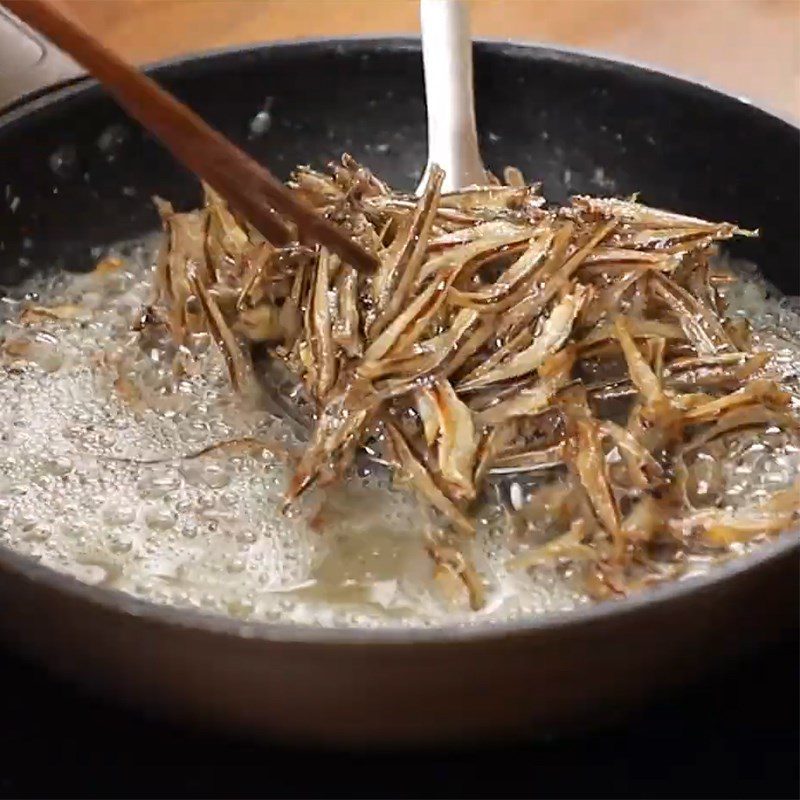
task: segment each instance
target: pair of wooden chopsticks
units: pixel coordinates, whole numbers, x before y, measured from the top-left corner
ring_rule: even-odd
[[[282,245],[296,237],[283,218],[291,220],[301,241],[318,243],[327,247],[357,269],[369,272],[377,267],[377,259],[299,198],[267,170],[152,80],[132,67],[88,33],[49,0],[0,0],[12,13],[53,42],[86,68],[116,99],[127,112],[162,142],[181,163],[205,181],[272,243]]]

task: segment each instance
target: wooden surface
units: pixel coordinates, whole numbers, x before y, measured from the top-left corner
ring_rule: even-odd
[[[734,94],[743,95],[793,118],[800,118],[800,0],[472,0],[474,35],[532,40],[588,49],[644,62],[715,84]],[[134,61],[149,61],[173,54],[265,40],[315,36],[418,31],[416,0],[63,0],[90,29]]]

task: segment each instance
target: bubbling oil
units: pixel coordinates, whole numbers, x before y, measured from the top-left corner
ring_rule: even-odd
[[[112,255],[124,263],[118,268],[86,274],[43,277],[11,290],[0,302],[0,327],[7,357],[0,393],[0,543],[84,582],[126,592],[153,602],[201,609],[246,620],[330,626],[430,626],[498,621],[571,609],[591,601],[565,567],[543,567],[517,574],[504,568],[514,546],[494,513],[481,519],[469,555],[487,585],[488,602],[480,612],[471,612],[465,598],[443,596],[424,546],[425,515],[411,495],[392,486],[385,469],[363,465],[356,479],[283,513],[283,493],[289,476],[285,453],[301,446],[287,422],[259,407],[245,407],[231,392],[222,359],[211,342],[198,341],[197,370],[177,380],[161,349],[144,345],[131,326],[150,297],[154,238],[119,246]],[[729,291],[732,313],[746,314],[775,354],[787,383],[799,383],[800,326],[795,308],[767,297],[762,283],[754,277]],[[730,469],[739,471],[728,484],[729,502],[789,484],[800,467],[797,451],[782,445],[767,449],[759,439],[743,449]],[[33,303],[49,309],[71,309],[67,319],[37,318],[34,324],[20,324],[20,311]],[[711,565],[699,558],[692,573],[706,571]]]

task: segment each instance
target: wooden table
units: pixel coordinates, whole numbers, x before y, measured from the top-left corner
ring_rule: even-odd
[[[743,95],[786,116],[800,119],[800,0],[472,0],[474,35],[530,40],[592,50],[644,62],[714,84],[734,94]],[[418,31],[416,0],[63,0],[88,27],[131,59],[142,62],[190,51],[268,40],[314,36]]]

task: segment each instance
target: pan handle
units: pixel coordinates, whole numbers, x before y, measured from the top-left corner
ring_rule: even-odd
[[[36,94],[47,88],[84,75],[84,70],[69,57],[44,39],[4,8],[0,7],[0,111],[31,95]]]

